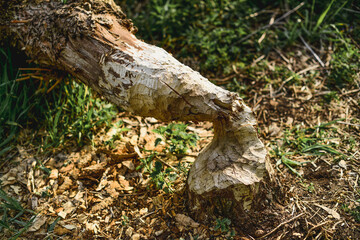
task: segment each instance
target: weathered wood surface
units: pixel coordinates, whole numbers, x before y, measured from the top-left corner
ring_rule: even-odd
[[[182,64],[164,50],[137,39],[134,35],[135,28],[112,0],[91,0],[89,1],[70,1],[65,5],[55,1],[39,1],[17,9],[9,27],[19,46],[38,64],[68,72],[91,87],[110,101],[139,116],[151,116],[163,121],[185,121],[190,120],[214,122],[214,139],[200,154],[190,170],[188,181],[189,205],[194,212],[199,212],[199,219],[205,219],[207,214],[212,214],[216,209],[221,212],[226,208],[240,215],[251,208],[258,191],[259,185],[267,171],[265,167],[266,150],[257,136],[254,126],[256,122],[251,111],[237,95],[214,85],[197,72]],[[205,210],[209,203],[213,206]]]

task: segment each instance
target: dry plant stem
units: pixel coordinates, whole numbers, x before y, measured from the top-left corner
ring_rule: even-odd
[[[194,120],[199,121],[212,121],[214,125],[214,139],[199,155],[190,171],[188,179],[189,206],[195,212],[199,212],[198,219],[205,219],[208,214],[212,215],[216,211],[233,213],[238,217],[247,211],[255,207],[254,202],[257,198],[260,183],[266,173],[265,162],[266,150],[257,136],[254,126],[256,122],[251,111],[237,95],[214,85],[197,72],[182,64],[164,50],[137,39],[133,34],[134,27],[112,0],[92,0],[90,1],[74,1],[64,5],[56,1],[44,1],[35,5],[22,8],[16,15],[21,19],[33,19],[28,23],[12,25],[10,30],[15,34],[19,45],[33,59],[41,65],[66,71],[97,91],[101,96],[135,114],[146,117],[151,116],[163,121],[175,120],[180,121]],[[207,206],[210,198],[212,207]]]
[[[265,238],[266,237],[270,235],[276,231],[281,227],[284,225],[289,223],[297,219],[305,214],[306,213],[302,213],[292,218],[291,219],[281,223],[282,224],[280,224],[275,228],[266,234],[258,238],[259,239]]]

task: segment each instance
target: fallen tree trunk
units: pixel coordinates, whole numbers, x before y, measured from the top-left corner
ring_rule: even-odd
[[[256,208],[256,203],[259,199],[260,184],[267,172],[265,165],[266,150],[257,136],[254,126],[256,122],[251,111],[237,95],[214,85],[197,72],[182,64],[164,50],[139,40],[134,36],[135,28],[112,0],[68,1],[67,5],[54,0],[50,1],[31,1],[20,6],[13,6],[13,16],[8,16],[1,22],[8,21],[7,28],[21,49],[38,64],[68,72],[92,88],[107,99],[129,111],[141,116],[151,116],[163,121],[186,121],[190,120],[203,121],[212,121],[214,125],[214,137],[212,142],[201,152],[190,170],[187,185],[190,208],[201,221],[216,212],[240,218],[250,210]]]

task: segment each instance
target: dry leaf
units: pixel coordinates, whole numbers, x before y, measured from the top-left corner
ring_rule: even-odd
[[[141,239],[141,235],[137,233],[136,232],[133,236],[132,234],[131,240],[140,240]]]
[[[107,175],[110,170],[110,168],[107,168],[103,174],[101,178],[101,180],[98,186],[98,187],[94,190],[99,191],[105,187],[108,183],[107,179]]]
[[[118,182],[114,181],[110,181],[107,183],[109,183],[107,187],[106,186],[106,191],[108,192],[111,197],[117,198],[119,195],[119,193],[115,190],[121,190],[123,189]]]
[[[42,226],[46,223],[47,219],[47,217],[42,215],[37,215],[34,220],[34,221],[31,226],[30,226],[28,230],[29,232],[33,232],[38,231],[41,227]]]
[[[270,136],[271,136],[273,137],[278,135],[281,129],[279,128],[275,122],[273,122],[269,127],[269,132]]]
[[[199,227],[200,224],[196,222],[191,218],[183,214],[176,214],[175,219],[178,225],[180,225],[184,227],[190,227],[194,228]]]
[[[73,230],[77,228],[76,225],[68,224],[67,225],[63,225],[63,227],[69,230]]]
[[[65,219],[68,213],[69,215],[75,208],[71,201],[69,201],[63,205],[63,210],[61,210],[58,214],[58,216],[63,217],[61,218]]]
[[[0,178],[1,182],[1,185],[4,186],[12,184],[14,184],[16,181],[17,170],[15,168],[11,168],[9,172],[4,175]]]
[[[344,160],[340,160],[338,164],[340,167],[346,170],[347,169],[347,165],[345,161]]]
[[[58,177],[59,171],[57,169],[53,169],[52,168],[51,173],[49,177],[51,179],[57,179]]]
[[[132,161],[130,160],[126,161],[123,161],[122,164],[130,170],[133,170],[131,171],[135,170],[135,167]]]
[[[17,195],[19,195],[21,191],[21,187],[16,185],[10,185],[10,186],[14,191]]]
[[[54,234],[59,235],[60,235],[60,236],[71,232],[71,231],[59,225],[56,225],[54,229]]]
[[[71,188],[73,184],[73,182],[70,178],[66,176],[64,179],[64,181],[62,185],[58,188],[57,193],[60,194],[67,190]]]
[[[101,163],[92,165],[83,169],[83,171],[82,175],[100,175],[104,170],[105,172],[105,169],[106,163],[104,162]]]
[[[340,215],[334,210],[322,205],[318,204],[313,204],[316,206],[321,208],[327,212],[336,219],[338,220],[340,219]]]
[[[103,200],[99,203],[96,204],[92,207],[91,212],[94,213],[107,207],[113,203],[114,199],[111,197],[109,197]]]
[[[131,187],[129,183],[125,178],[124,176],[119,175],[118,177],[120,185],[122,188],[122,190],[124,190],[128,191],[133,189],[133,187]]]
[[[138,140],[138,135],[135,135],[131,137],[130,141],[131,145],[135,146],[136,144],[137,146]]]
[[[85,227],[86,225],[86,229],[92,231],[96,234],[97,234],[100,228],[99,229],[99,225],[95,220],[95,223],[86,222]]]
[[[74,167],[74,163],[70,163],[72,164],[68,164],[68,165],[63,167],[60,169],[60,173],[67,173],[71,171],[75,166]]]
[[[133,235],[134,229],[132,227],[128,227],[125,232],[125,234],[129,237],[131,237]]]
[[[142,215],[143,215],[147,213],[148,212],[148,208],[142,208],[142,210],[141,208],[139,212],[141,216]]]

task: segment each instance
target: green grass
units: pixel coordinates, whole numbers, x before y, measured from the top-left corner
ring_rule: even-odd
[[[74,141],[77,145],[81,146],[87,143],[91,143],[92,140],[97,128],[111,125],[111,120],[117,115],[117,110],[113,105],[99,99],[93,98],[90,89],[82,83],[78,83],[74,81],[70,81],[69,83],[62,83],[56,91],[52,91],[45,104],[45,123],[46,133],[43,146],[45,149],[51,147],[56,147],[68,141]]]
[[[30,79],[18,82],[14,80],[20,75],[12,62],[10,49],[2,48],[0,51],[1,62],[0,83],[0,126],[0,157],[6,154],[15,147],[16,138],[21,130],[28,127],[34,130],[34,136],[32,140],[41,144],[43,149],[45,150],[60,146],[67,142],[72,142],[79,146],[90,143],[97,129],[103,127],[110,126],[112,120],[116,115],[118,111],[114,106],[100,99],[95,99],[90,89],[82,83],[78,83],[72,80],[66,82],[64,81],[47,95],[46,91],[46,87],[39,89],[35,79]]]
[[[32,86],[23,82],[16,82],[15,79],[17,75],[16,71],[13,66],[9,49],[0,48],[1,69],[0,70],[0,142],[0,157],[9,151],[14,148],[10,143],[15,140],[19,130],[24,127],[27,120],[27,115],[30,109],[38,102],[33,93],[36,89]]]
[[[12,240],[16,239],[22,234],[27,231],[27,230],[31,225],[35,218],[35,214],[33,211],[23,208],[19,202],[15,199],[8,196],[0,187],[0,210],[1,214],[0,225],[0,232],[8,232],[11,237],[7,238]]]
[[[269,154],[277,160],[276,164],[277,168],[281,163],[297,176],[301,177],[300,173],[295,168],[309,162],[308,161],[300,162],[290,159],[295,156],[315,156],[330,155],[334,156],[334,160],[335,162],[341,159],[346,159],[350,157],[338,150],[339,144],[328,141],[335,138],[337,128],[333,124],[344,119],[340,119],[330,122],[321,124],[314,127],[303,128],[299,126],[296,126],[290,129],[286,129],[282,138],[282,143],[279,147],[276,142],[272,146],[272,150]]]
[[[118,0],[123,9],[139,28],[138,35],[146,40],[157,44],[172,52],[180,59],[193,59],[197,63],[193,65],[208,76],[215,75],[223,75],[232,72],[233,65],[239,68],[250,64],[255,59],[263,54],[267,55],[275,48],[287,49],[297,45],[305,46],[299,36],[317,48],[331,46],[335,49],[331,68],[337,83],[353,81],[354,68],[350,67],[349,73],[344,73],[340,63],[356,62],[357,57],[355,53],[344,56],[337,56],[343,54],[342,48],[346,47],[345,40],[354,51],[358,51],[354,43],[350,43],[351,39],[360,39],[360,21],[359,6],[356,0],[329,1],[307,0],[302,7],[277,23],[267,27],[272,16],[276,12],[275,19],[279,18],[301,3],[295,0],[285,1],[278,0],[274,1],[236,1],[226,0],[222,1],[202,0],[189,1],[171,0],[155,0],[146,4],[128,0]],[[267,34],[262,42],[258,41],[262,34]]]

